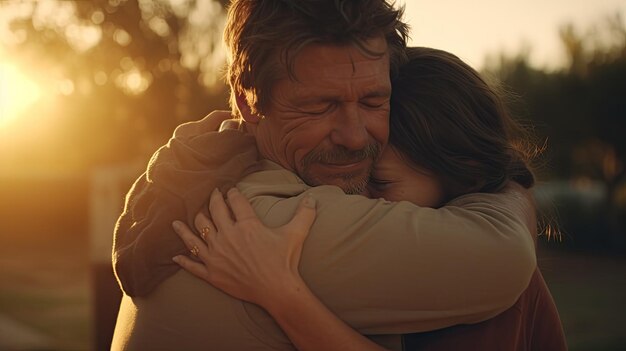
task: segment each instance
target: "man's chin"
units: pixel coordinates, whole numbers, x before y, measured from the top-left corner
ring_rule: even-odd
[[[365,193],[367,188],[367,178],[358,181],[352,180],[348,182],[342,182],[342,184],[335,184],[339,187],[347,194],[354,195],[361,195]]]
[[[324,185],[332,185],[337,186],[343,190],[347,194],[361,194],[365,193],[367,186],[369,175],[368,169],[360,172],[337,173],[320,177],[308,177],[304,179],[306,183],[313,186]]]

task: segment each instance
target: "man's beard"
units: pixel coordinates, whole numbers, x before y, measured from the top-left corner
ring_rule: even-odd
[[[346,194],[362,194],[366,189],[371,171],[374,163],[378,158],[382,149],[382,145],[378,143],[370,143],[365,148],[358,150],[349,150],[339,145],[331,150],[325,150],[321,148],[314,149],[310,152],[302,159],[301,164],[302,174],[300,174],[301,178],[308,184],[313,186],[330,184],[328,177],[321,177],[312,173],[311,169],[312,165],[319,163],[332,164],[345,164],[356,163],[368,159],[372,160],[370,167],[364,172],[353,172],[339,173],[334,175],[332,179],[340,179],[342,182],[342,188]]]

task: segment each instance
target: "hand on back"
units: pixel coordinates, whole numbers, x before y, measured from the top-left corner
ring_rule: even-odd
[[[200,213],[196,216],[195,225],[201,237],[196,236],[183,222],[177,221],[172,225],[191,252],[198,260],[183,256],[176,256],[174,260],[189,272],[237,298],[258,304],[262,306],[280,300],[276,297],[300,286],[301,282],[298,267],[304,241],[315,218],[315,200],[309,195],[305,195],[292,220],[283,226],[275,228],[267,228],[259,219],[248,201],[235,187],[227,192],[227,204],[220,192],[216,190],[211,194],[209,208],[212,220]]]

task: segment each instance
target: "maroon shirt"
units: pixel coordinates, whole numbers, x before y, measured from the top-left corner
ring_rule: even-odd
[[[429,332],[416,333],[404,335],[403,340],[404,350],[462,350],[466,351],[475,350],[479,351],[492,350],[520,351],[529,350],[541,350],[554,351],[567,350],[567,347],[560,319],[553,299],[539,270],[537,268],[527,288],[520,297],[515,305],[492,319],[474,325],[460,325]]]

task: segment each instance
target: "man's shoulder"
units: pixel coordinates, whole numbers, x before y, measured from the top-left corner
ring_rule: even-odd
[[[270,196],[278,200],[297,196],[312,188],[294,173],[267,159],[262,159],[259,163],[259,168],[256,172],[249,174],[243,178],[237,183],[237,187],[247,198],[252,200],[258,197]]]

